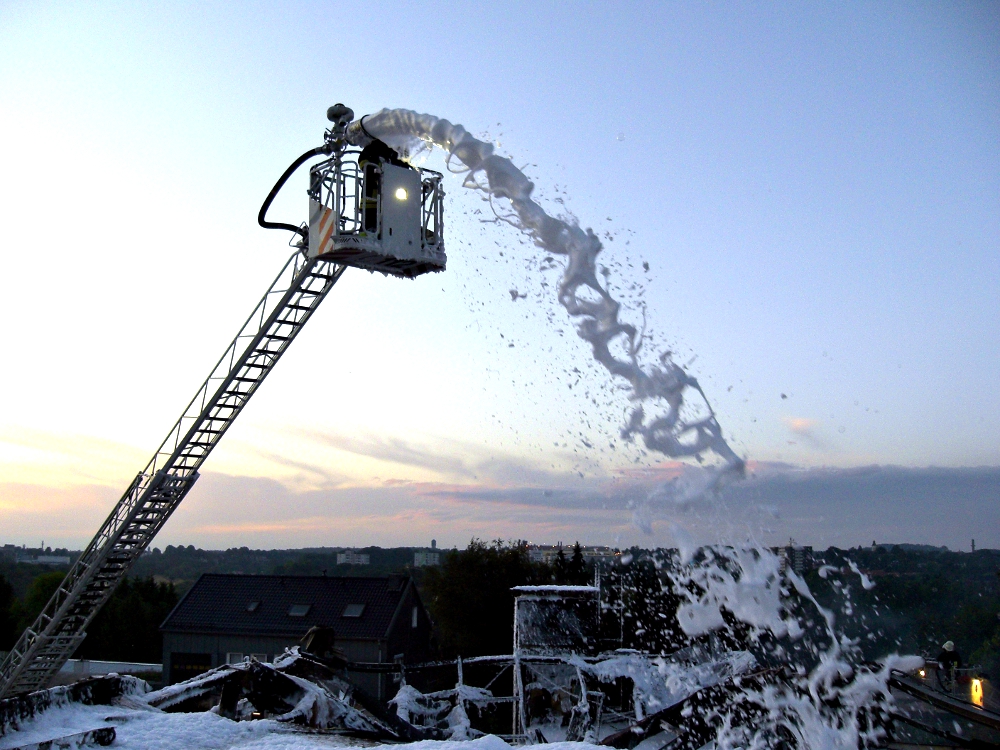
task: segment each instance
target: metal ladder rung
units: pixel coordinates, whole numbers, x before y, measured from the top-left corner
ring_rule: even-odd
[[[76,561],[60,594],[55,595],[2,664],[0,692],[5,698],[12,689],[16,692],[44,687],[82,640],[84,626],[109,597],[198,476],[196,471],[259,385],[345,269],[334,263],[311,260],[302,262],[294,255],[262,298],[261,303],[238,334],[217,368],[229,367],[228,373],[212,371],[196,399],[180,419],[150,464],[150,468],[134,480],[93,542],[86,560]],[[269,311],[267,318],[255,318],[257,312]],[[270,306],[276,295],[281,296],[277,306]],[[250,345],[238,352],[234,347]]]
[[[327,282],[331,281],[335,278],[335,274],[330,274],[330,275],[319,273],[314,271],[309,273],[309,278],[321,279]]]

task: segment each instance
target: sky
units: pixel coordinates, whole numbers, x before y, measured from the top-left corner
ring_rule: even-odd
[[[1000,8],[994,3],[365,3],[57,3],[0,2],[0,275],[6,282],[0,312],[8,322],[0,378],[0,543],[82,547],[154,450],[289,254],[286,234],[258,229],[255,214],[275,179],[296,156],[321,142],[327,106],[342,100],[359,115],[387,107],[409,108],[457,121],[525,169],[543,206],[597,231],[623,317],[646,329],[650,356],[668,349],[701,383],[733,448],[748,461],[748,478],[715,497],[687,502],[699,472],[619,439],[627,403],[620,387],[596,366],[553,295],[559,272],[540,270],[541,254],[452,175],[446,180],[446,272],[406,281],[350,269],[207,462],[198,483],[155,541],[212,548],[464,544],[472,537],[650,546],[712,541],[799,542],[818,546],[903,542],[1000,548]],[[279,195],[271,215],[298,224],[306,215],[304,172]],[[440,153],[424,166],[444,169]]]

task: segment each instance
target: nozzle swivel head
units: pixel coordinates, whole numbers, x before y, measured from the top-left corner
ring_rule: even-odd
[[[327,118],[336,125],[345,126],[353,120],[354,116],[354,111],[340,102],[328,108],[327,113]]]
[[[353,110],[340,102],[328,108],[327,115],[332,124],[325,134],[325,141],[327,153],[341,153],[347,146],[346,131],[354,116]]]

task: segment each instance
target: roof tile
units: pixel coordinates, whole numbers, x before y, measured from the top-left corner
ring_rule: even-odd
[[[161,625],[163,631],[210,633],[271,635],[301,635],[314,625],[332,626],[338,639],[378,639],[386,637],[391,621],[406,587],[407,580],[396,577],[347,577],[203,574]],[[349,605],[363,605],[361,616],[343,617]],[[306,616],[289,616],[294,605],[310,605]],[[252,602],[259,602],[259,606],[251,607]]]

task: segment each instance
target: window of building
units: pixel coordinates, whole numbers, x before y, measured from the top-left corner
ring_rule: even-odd
[[[255,653],[250,655],[255,659],[259,662],[268,662],[267,653]]]
[[[411,618],[411,628],[418,628],[418,607],[414,606],[412,609]]]
[[[401,653],[394,655],[393,662],[400,665],[399,671],[393,673],[392,680],[394,684],[400,684],[403,680],[403,668],[402,666],[405,660],[405,654]]]
[[[241,664],[244,660],[244,654],[241,652],[227,652],[226,659],[226,664]]]
[[[365,606],[364,604],[348,604],[343,611],[342,617],[347,618],[359,618],[362,616]]]
[[[311,609],[311,604],[293,604],[288,611],[288,616],[293,617],[305,617]]]

